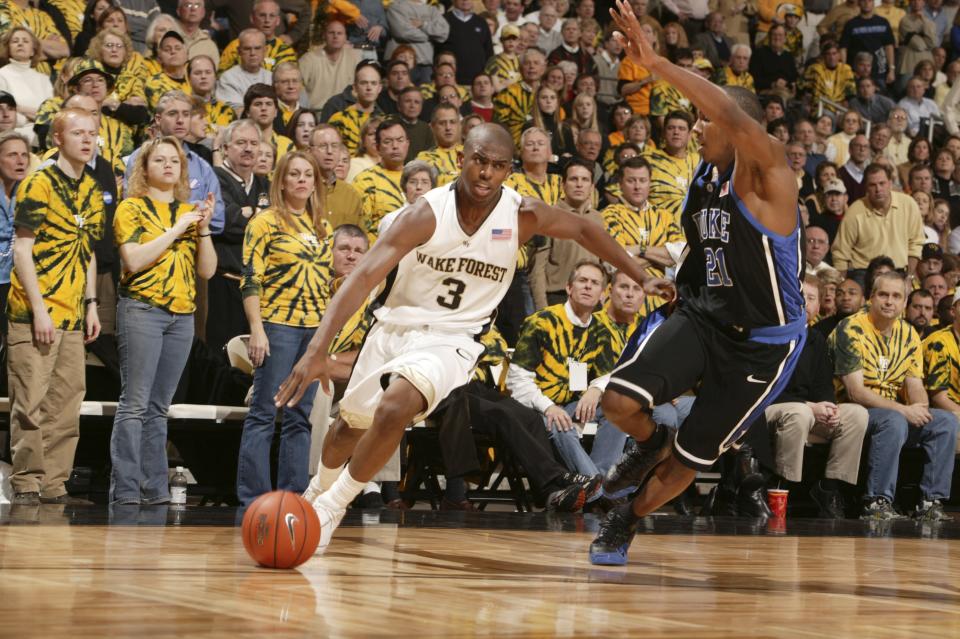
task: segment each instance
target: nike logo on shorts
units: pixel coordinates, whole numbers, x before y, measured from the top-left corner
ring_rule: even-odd
[[[752,374],[747,377],[747,381],[751,383],[762,384],[767,384],[768,382],[763,380],[757,379],[756,379]]]

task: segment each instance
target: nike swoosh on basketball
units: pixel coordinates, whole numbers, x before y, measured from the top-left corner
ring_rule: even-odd
[[[298,522],[298,518],[292,513],[287,513],[285,516],[285,521],[288,531],[290,539],[292,549],[296,550],[295,531],[294,524]]]
[[[752,374],[748,376],[747,381],[752,383],[763,384],[767,384],[768,382],[766,381],[754,378]]]

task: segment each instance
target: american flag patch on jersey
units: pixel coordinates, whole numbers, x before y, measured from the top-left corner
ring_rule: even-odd
[[[512,237],[512,229],[492,229],[492,240],[510,240]]]

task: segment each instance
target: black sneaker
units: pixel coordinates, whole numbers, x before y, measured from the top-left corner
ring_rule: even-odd
[[[627,565],[627,552],[636,532],[637,522],[631,522],[621,507],[611,509],[600,523],[598,534],[589,547],[589,558],[591,563],[597,565]]]
[[[865,520],[872,520],[885,521],[905,519],[905,517],[896,511],[888,498],[882,497],[874,497],[865,502],[860,519]]]
[[[638,445],[634,444],[608,472],[603,483],[603,490],[608,497],[615,498],[627,495],[641,485],[656,466],[669,456],[676,434],[673,429],[666,429],[663,444],[657,448],[643,448]]]
[[[11,501],[12,505],[36,505],[40,504],[40,497],[39,492],[20,492],[16,493]]]
[[[810,496],[819,508],[819,517],[833,519],[845,519],[845,513],[842,497],[838,491],[825,490],[819,481],[813,487],[810,492]]]
[[[922,500],[917,506],[912,514],[913,518],[923,521],[949,521],[953,518],[946,514],[943,509],[942,503],[938,500],[934,500],[930,501]]]
[[[595,496],[599,490],[602,480],[600,474],[592,477],[580,474],[567,473],[560,479],[560,483],[565,484],[564,488],[554,491],[546,499],[546,509],[560,512],[576,512],[583,508],[586,502]]]

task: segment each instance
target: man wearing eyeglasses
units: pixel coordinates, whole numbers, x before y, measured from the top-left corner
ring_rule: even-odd
[[[217,271],[208,283],[208,320],[206,330],[206,342],[213,352],[218,352],[234,336],[250,333],[243,306],[239,284],[241,272],[243,238],[249,221],[259,210],[269,206],[269,180],[264,176],[255,175],[254,170],[261,141],[259,128],[252,120],[244,119],[233,122],[224,131],[219,145],[224,158],[222,166],[213,168],[222,190],[225,218],[224,233],[213,237],[217,258]]]
[[[188,53],[188,60],[192,60],[199,55],[206,55],[213,59],[216,65],[219,65],[220,57],[219,49],[214,41],[210,37],[206,30],[202,29],[201,25],[206,15],[204,0],[178,0],[177,7],[177,18],[183,34]]]
[[[360,226],[362,218],[362,198],[353,186],[336,177],[335,170],[341,155],[343,146],[339,132],[332,126],[322,122],[312,132],[310,140],[310,151],[317,162],[326,184],[326,203],[329,214],[328,220],[334,229],[346,223]]]

